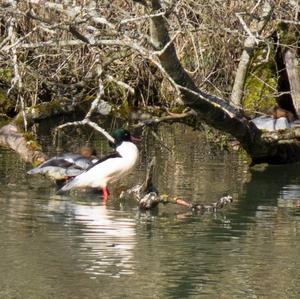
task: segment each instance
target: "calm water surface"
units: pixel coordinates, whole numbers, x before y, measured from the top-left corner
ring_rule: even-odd
[[[93,194],[56,195],[54,185],[43,177],[28,177],[25,172],[30,166],[20,161],[16,155],[6,150],[0,150],[0,298],[92,298],[297,298],[300,291],[300,165],[271,167],[261,170],[248,170],[242,158],[217,150],[202,137],[183,127],[166,127],[159,132],[170,151],[161,148],[149,135],[141,146],[141,159],[134,173],[121,182],[128,187],[143,180],[147,163],[155,155],[158,160],[155,181],[160,191],[179,196],[197,202],[213,202],[225,194],[235,195],[236,199],[231,205],[216,213],[194,214],[182,208],[168,205],[160,207],[157,213],[139,213],[134,202],[121,203],[115,198],[111,198],[106,206],[102,205],[101,196]],[[104,154],[109,150],[105,142],[94,141],[99,153]],[[113,187],[116,193],[120,188],[120,183]],[[48,151],[53,153],[53,148],[49,146]]]

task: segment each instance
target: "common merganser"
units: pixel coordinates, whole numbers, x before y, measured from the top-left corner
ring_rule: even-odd
[[[55,156],[44,162],[37,167],[28,171],[27,174],[41,174],[45,175],[50,178],[55,180],[59,187],[69,179],[74,177],[80,174],[87,169],[95,164],[98,160],[94,155],[93,149],[85,146],[80,148],[80,154],[72,153],[65,153],[59,156]]]
[[[137,162],[139,155],[138,147],[132,142],[138,139],[130,135],[130,132],[124,129],[117,129],[111,134],[115,141],[114,144],[109,143],[116,149],[114,153],[101,159],[84,172],[77,176],[61,188],[60,191],[66,191],[79,188],[98,188],[102,189],[103,197],[103,201],[106,202],[109,194],[108,188],[108,184],[115,181],[129,172]]]

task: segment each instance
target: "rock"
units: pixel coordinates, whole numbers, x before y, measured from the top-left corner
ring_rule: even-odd
[[[287,118],[286,117],[282,117],[274,120],[275,122],[275,130],[281,130],[289,128],[291,128],[291,126]]]
[[[270,131],[281,130],[291,128],[291,125],[286,117],[281,117],[277,119],[272,118],[274,117],[266,116],[261,116],[251,120],[256,126],[258,129]]]
[[[100,114],[105,115],[109,115],[112,109],[112,106],[107,102],[103,100],[100,100],[100,103],[98,105],[97,110]]]

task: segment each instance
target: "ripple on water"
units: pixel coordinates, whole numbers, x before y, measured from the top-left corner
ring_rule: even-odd
[[[195,214],[174,206],[162,206],[157,213],[140,213],[125,204],[121,210],[117,203],[111,202],[105,207],[100,204],[98,196],[56,196],[54,187],[43,178],[30,179],[26,177],[24,163],[16,162],[15,155],[4,153],[9,158],[0,159],[0,181],[2,185],[0,192],[0,298],[51,298],[195,298],[296,298],[299,292],[300,260],[300,211],[298,203],[300,188],[297,181],[298,169],[280,168],[280,176],[275,167],[262,173],[252,173],[252,179],[247,181],[239,169],[240,163],[221,153],[215,156],[212,151],[200,152],[202,147],[200,138],[193,136],[189,143],[179,142],[176,146],[177,150],[170,153],[156,152],[152,145],[149,155],[156,154],[159,164],[157,177],[159,190],[199,202],[215,201],[228,190],[239,194],[237,200],[227,208],[217,213]],[[171,131],[171,135],[166,136],[166,142],[172,147],[175,133],[179,140],[186,137],[186,131]],[[142,178],[144,174],[143,164],[134,177]]]

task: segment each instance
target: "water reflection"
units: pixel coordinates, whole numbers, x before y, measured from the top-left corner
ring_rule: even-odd
[[[68,229],[73,237],[73,241],[78,247],[78,266],[92,277],[95,275],[106,275],[116,277],[125,274],[132,274],[134,269],[133,266],[133,250],[136,243],[136,233],[134,220],[125,217],[121,213],[119,216],[114,212],[101,205],[88,205],[88,203],[76,203],[68,198],[63,202],[59,197],[58,200],[50,200],[47,205],[47,208],[50,213],[59,217],[65,220],[65,215],[68,215],[67,222]]]
[[[9,152],[0,150],[0,256],[0,298],[188,298],[296,298],[299,292],[300,260],[299,252],[300,242],[300,176],[297,165],[285,166],[270,166],[260,171],[247,169],[243,160],[237,156],[219,151],[205,142],[194,132],[184,127],[167,127],[159,132],[172,152],[165,151],[149,137],[146,143],[141,145],[141,160],[135,172],[121,183],[131,185],[143,180],[147,164],[153,155],[157,156],[158,165],[155,177],[159,190],[195,201],[210,202],[220,198],[225,193],[238,195],[234,204],[216,214],[195,214],[171,205],[161,206],[157,213],[144,214],[136,212],[135,203],[126,202],[122,205],[112,197],[105,208],[98,196],[85,194],[66,196],[58,196],[52,183],[42,178],[27,178],[26,165]],[[96,148],[100,154],[107,152],[106,142]]]

